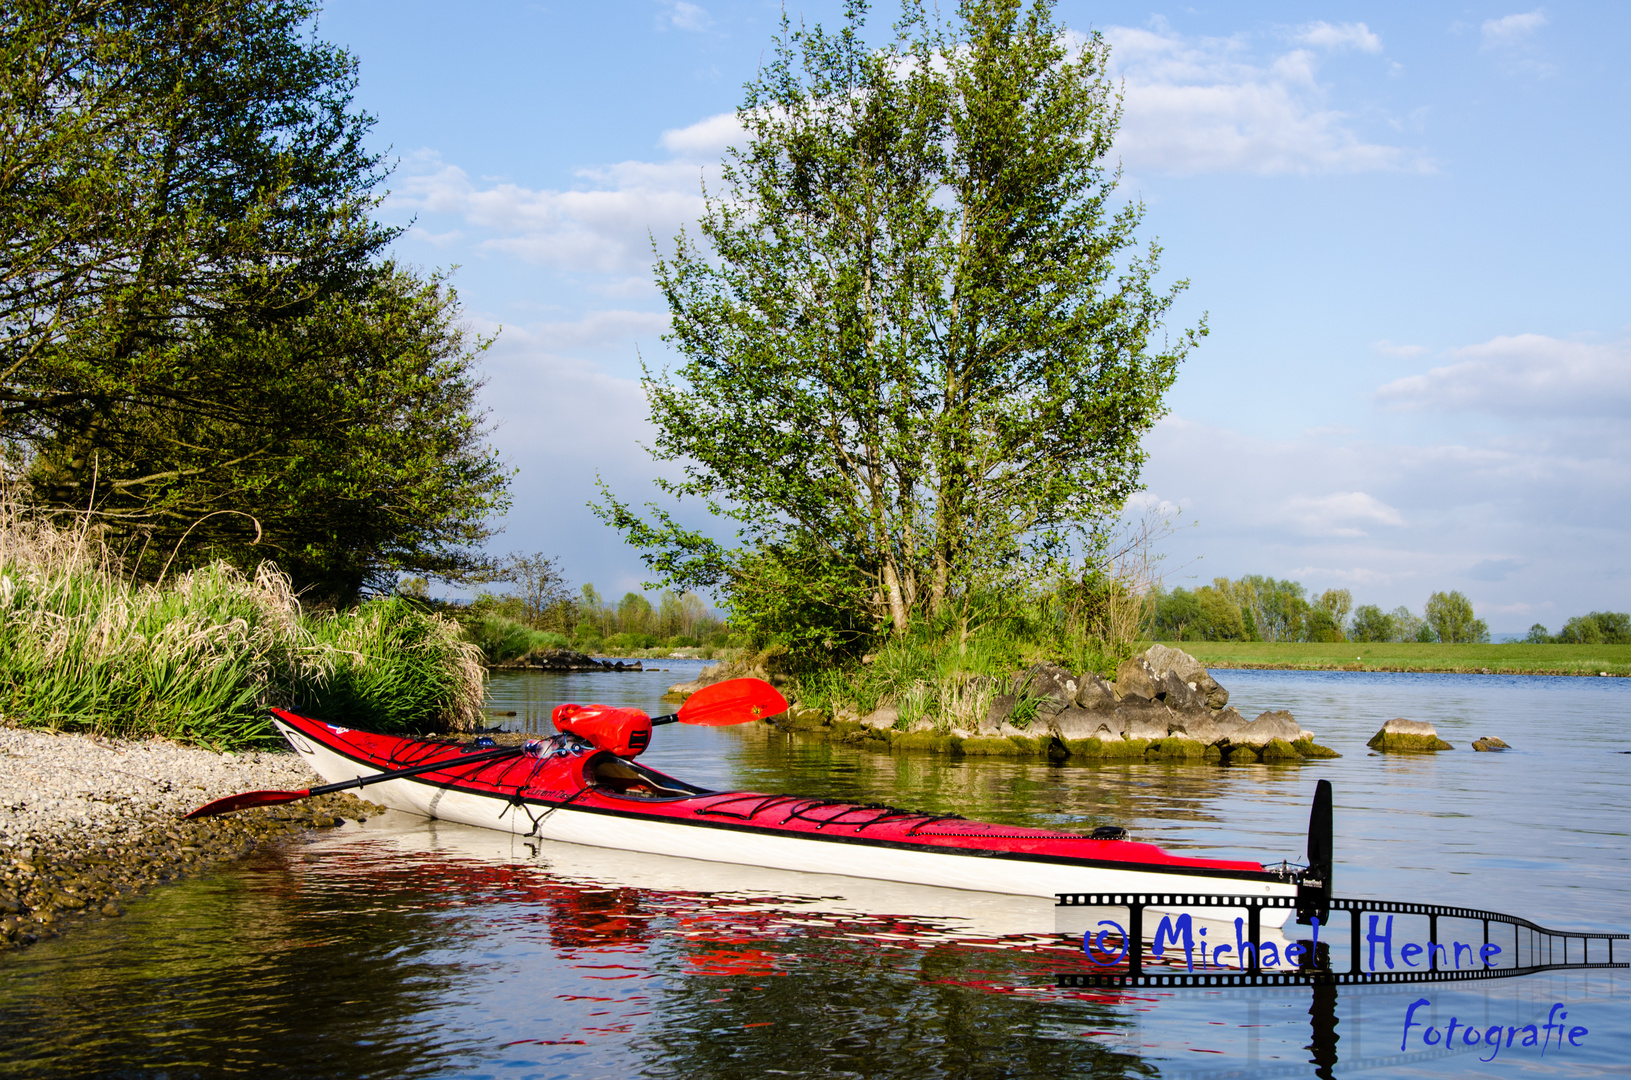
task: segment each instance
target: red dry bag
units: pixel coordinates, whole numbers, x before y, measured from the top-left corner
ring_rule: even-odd
[[[614,708],[597,704],[591,705],[561,704],[552,711],[552,722],[558,731],[579,736],[598,748],[625,758],[634,758],[649,746],[652,730],[651,718],[642,711],[634,708]]]

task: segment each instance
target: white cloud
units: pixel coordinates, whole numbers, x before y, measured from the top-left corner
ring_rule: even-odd
[[[1282,510],[1284,517],[1298,526],[1305,534],[1315,536],[1362,537],[1367,535],[1359,526],[1363,524],[1378,524],[1401,527],[1406,523],[1398,510],[1362,491],[1334,493],[1317,497],[1295,496],[1285,501]]]
[[[646,270],[652,263],[651,237],[665,244],[682,226],[695,221],[704,209],[700,188],[704,167],[690,162],[655,163],[632,161],[576,173],[583,186],[569,190],[535,190],[504,181],[479,187],[462,168],[446,163],[433,151],[422,151],[406,160],[399,185],[385,205],[386,213],[450,215],[483,235],[476,250],[505,252],[531,262],[582,271],[629,274]]]
[[[1321,20],[1299,28],[1291,37],[1300,44],[1331,49],[1354,48],[1367,53],[1380,53],[1383,47],[1380,37],[1370,30],[1365,23],[1345,23],[1334,25]]]
[[[596,348],[623,342],[633,338],[657,336],[669,330],[670,318],[667,314],[627,310],[592,311],[579,320],[536,324],[528,328],[528,336],[551,353]]]
[[[683,128],[666,130],[658,141],[661,146],[672,153],[688,159],[715,160],[720,158],[730,145],[741,146],[745,140],[745,132],[734,110],[733,111],[714,115]]]
[[[1566,340],[1535,334],[1496,337],[1484,343],[1451,350],[1457,362],[1387,383],[1376,392],[1380,402],[1398,409],[1477,412],[1513,417],[1547,416],[1592,417],[1623,417],[1631,414],[1631,343],[1599,344]]]
[[[657,25],[661,30],[669,27],[690,31],[703,31],[712,27],[714,21],[710,14],[701,6],[681,0],[660,0],[661,10],[657,16]]]
[[[1198,527],[1178,532],[1166,546],[1174,564],[1188,565],[1199,555],[1198,578],[1258,573],[1298,580],[1316,592],[1332,586],[1353,587],[1356,603],[1407,604],[1417,611],[1434,590],[1461,589],[1481,606],[1551,601],[1568,610],[1622,610],[1631,603],[1631,567],[1622,538],[1631,528],[1631,472],[1621,464],[1631,453],[1631,437],[1612,424],[1592,437],[1469,442],[1429,436],[1420,444],[1301,433],[1267,439],[1179,417],[1167,417],[1144,440],[1150,456],[1143,475],[1148,489],[1179,505]],[[1530,621],[1512,618],[1491,628],[1522,633]]]
[[[1328,89],[1317,82],[1318,57],[1308,48],[1298,48],[1265,59],[1254,56],[1251,39],[1241,34],[1226,38],[1189,38],[1172,31],[1158,19],[1147,28],[1109,27],[1104,33],[1111,46],[1112,73],[1125,82],[1124,122],[1116,147],[1127,167],[1176,173],[1239,172],[1259,174],[1339,173],[1381,170],[1431,170],[1431,163],[1415,151],[1365,140],[1352,126],[1352,117],[1328,106]],[[1363,24],[1315,24],[1302,30],[1324,48],[1343,43],[1369,50],[1369,42],[1381,43]]]
[[[1528,39],[1549,23],[1544,7],[1525,13],[1517,13],[1486,21],[1480,26],[1484,49],[1511,47]]]

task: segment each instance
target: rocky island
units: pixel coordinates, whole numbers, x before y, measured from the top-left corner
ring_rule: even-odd
[[[1004,681],[972,680],[961,695],[961,704],[975,703],[950,717],[921,715],[908,719],[900,703],[885,704],[865,716],[840,708],[832,711],[795,704],[785,713],[768,721],[785,731],[852,744],[980,756],[1018,756],[1092,760],[1182,760],[1243,763],[1337,757],[1285,711],[1269,711],[1249,720],[1228,704],[1229,695],[1195,658],[1178,649],[1157,645],[1121,664],[1112,683],[1091,672],[1077,674],[1051,662],[1034,665]],[[707,684],[751,672],[722,664],[706,670],[698,680],[670,687],[670,697],[681,699]]]

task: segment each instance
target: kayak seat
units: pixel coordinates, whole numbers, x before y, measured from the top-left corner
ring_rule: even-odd
[[[642,768],[609,754],[600,754],[586,764],[586,778],[594,788],[604,793],[626,798],[647,799],[664,799],[685,798],[708,793],[703,789],[691,787],[673,779]]]

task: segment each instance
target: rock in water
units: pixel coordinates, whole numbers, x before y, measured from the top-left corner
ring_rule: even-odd
[[[1426,722],[1397,718],[1388,721],[1367,744],[1371,749],[1384,753],[1432,752],[1453,749],[1452,745],[1439,738],[1432,724]]]
[[[1179,649],[1157,644],[1148,649],[1143,655],[1150,668],[1159,676],[1169,672],[1175,674],[1206,702],[1207,706],[1213,709],[1221,709],[1228,704],[1229,693],[1211,677],[1204,666],[1195,658]]]
[[[1509,745],[1497,737],[1483,737],[1473,742],[1472,747],[1475,751],[1484,752],[1498,752],[1510,749]]]
[[[1121,725],[1124,738],[1130,740],[1140,739],[1157,740],[1167,738],[1174,714],[1161,703],[1129,696],[1119,704],[1114,713],[1115,721]]]
[[[1277,739],[1289,744],[1304,738],[1312,739],[1312,734],[1301,729],[1300,725],[1288,711],[1264,711],[1257,719],[1227,736],[1231,745],[1242,745],[1261,749]]]
[[[1121,739],[1122,727],[1114,710],[1090,710],[1077,707],[1072,707],[1061,711],[1049,721],[1049,729],[1056,737],[1066,740],[1078,740],[1091,738],[1110,739]]]

